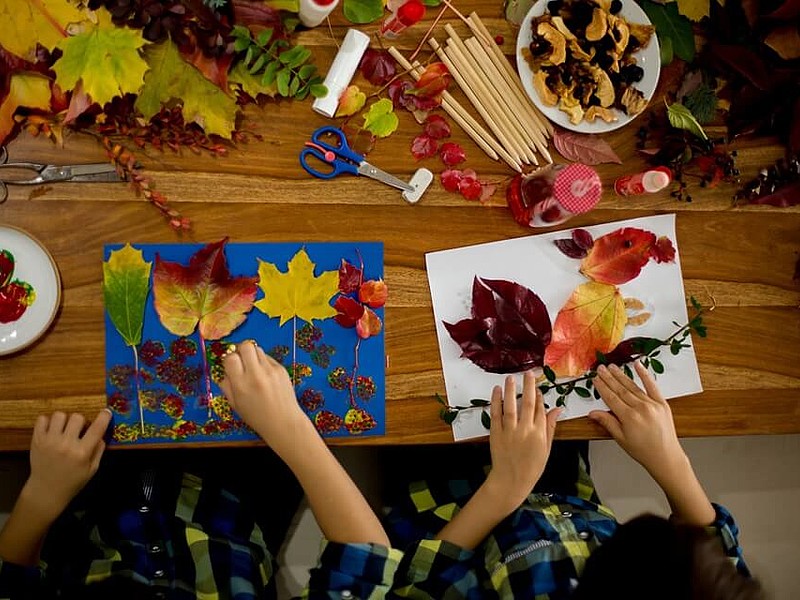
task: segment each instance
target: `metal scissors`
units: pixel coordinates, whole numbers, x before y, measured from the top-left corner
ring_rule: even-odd
[[[417,190],[414,186],[368,163],[363,156],[352,150],[347,143],[345,134],[341,129],[331,126],[324,126],[314,131],[311,137],[311,141],[305,143],[305,147],[300,153],[299,158],[301,166],[310,174],[316,177],[324,179],[331,179],[345,173],[366,176],[406,192],[412,193]],[[309,156],[332,167],[331,171],[321,171],[308,163]],[[335,145],[324,140],[324,136],[332,136],[335,140]]]
[[[12,163],[8,162],[8,153],[5,146],[0,146],[0,173],[5,169],[12,169],[34,171],[37,175],[28,179],[17,179],[5,180],[0,176],[0,203],[4,203],[8,196],[8,185],[35,185],[52,182],[113,182],[122,181],[114,166],[109,163],[97,163],[77,165],[58,165],[23,162]]]

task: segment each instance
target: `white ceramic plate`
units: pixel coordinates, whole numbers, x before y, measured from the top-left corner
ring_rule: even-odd
[[[26,282],[34,289],[36,296],[33,302],[17,320],[9,323],[0,323],[0,356],[7,355],[25,348],[41,337],[53,322],[59,306],[61,293],[60,279],[56,265],[52,257],[40,242],[22,230],[6,225],[0,225],[0,250],[7,250],[13,255],[15,263],[11,281],[18,280]]]
[[[540,16],[546,12],[548,0],[536,0],[521,24],[518,36],[516,53],[518,70],[525,90],[538,109],[552,122],[566,129],[582,133],[603,133],[617,129],[631,122],[637,115],[632,117],[619,110],[613,109],[619,119],[609,124],[598,118],[592,123],[585,120],[576,125],[571,123],[567,114],[555,106],[545,106],[533,85],[533,71],[523,56],[521,50],[529,46],[532,39],[531,22],[534,17]],[[635,85],[649,102],[656,89],[660,73],[660,52],[657,38],[654,33],[646,47],[634,53],[638,64],[644,71],[643,79]],[[650,20],[641,8],[632,0],[622,0],[622,8],[619,15],[632,23],[651,24]]]

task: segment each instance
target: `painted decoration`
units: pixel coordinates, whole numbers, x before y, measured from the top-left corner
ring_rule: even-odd
[[[457,440],[487,435],[482,398],[489,398],[492,387],[502,383],[505,374],[534,369],[550,382],[567,381],[595,369],[600,356],[612,361],[626,354],[623,350],[636,340],[667,338],[688,319],[675,232],[675,215],[661,215],[426,254],[426,263],[449,407],[476,406],[477,410],[461,410],[449,420]],[[662,355],[652,366],[665,397],[670,398],[702,391],[694,350],[690,347],[680,354]],[[568,398],[561,419],[576,418],[605,407],[604,402],[585,390]]]
[[[12,323],[18,320],[34,302],[36,298],[36,293],[32,285],[22,280],[13,278],[15,269],[15,259],[11,251],[0,248],[0,324]]]
[[[383,275],[383,248],[381,243],[278,243],[244,244],[221,241],[205,245],[180,244],[168,245],[131,244],[106,246],[103,266],[106,313],[106,384],[108,407],[114,412],[113,443],[193,442],[257,439],[255,434],[234,413],[217,385],[224,375],[222,359],[230,345],[251,339],[286,368],[297,390],[298,402],[323,436],[383,435],[385,418],[385,359],[383,329],[383,308],[387,293]]]

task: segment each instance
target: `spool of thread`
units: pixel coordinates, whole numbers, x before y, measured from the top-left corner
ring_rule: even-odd
[[[319,26],[338,4],[339,0],[299,0],[299,10],[298,17],[303,25],[309,28]]]
[[[658,192],[668,186],[672,178],[672,173],[670,169],[666,167],[660,167],[646,171],[621,177],[615,181],[614,188],[616,194],[624,196]]]
[[[369,36],[355,29],[349,29],[325,79],[324,84],[329,91],[325,97],[316,99],[312,105],[313,110],[328,117],[333,117],[337,109],[340,96],[349,84],[369,44]]]

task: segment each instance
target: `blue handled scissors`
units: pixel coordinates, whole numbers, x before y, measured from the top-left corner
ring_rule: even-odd
[[[352,150],[347,143],[345,134],[341,129],[331,126],[324,126],[314,131],[311,137],[311,141],[305,143],[305,147],[300,153],[299,158],[301,166],[310,174],[321,179],[331,179],[345,173],[370,177],[388,185],[407,192],[415,192],[415,187],[388,173],[368,163],[363,156]],[[317,160],[332,167],[331,171],[322,171],[310,165],[308,161],[310,156]],[[335,145],[325,141],[324,136],[332,136],[335,140]]]
[[[5,169],[26,170],[36,172],[35,176],[28,179],[15,179],[5,180],[0,177],[0,205],[8,198],[8,185],[35,185],[52,182],[113,182],[122,181],[114,166],[109,163],[99,163],[76,165],[58,165],[23,162],[12,163],[8,162],[8,153],[5,146],[0,146],[0,172]]]

